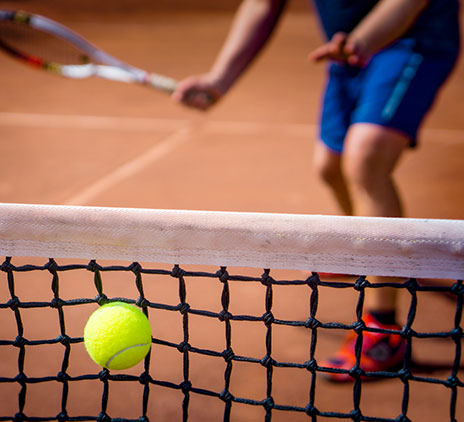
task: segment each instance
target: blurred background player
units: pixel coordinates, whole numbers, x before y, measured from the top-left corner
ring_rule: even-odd
[[[343,213],[349,215],[380,217],[402,217],[403,213],[400,199],[392,177],[393,172],[402,154],[407,148],[416,146],[418,129],[424,117],[433,104],[438,92],[455,65],[459,49],[459,0],[315,0],[315,9],[318,13],[327,41],[309,56],[316,61],[329,61],[327,72],[328,77],[320,119],[320,140],[315,147],[314,167],[321,178],[331,189]],[[179,83],[172,98],[188,106],[206,110],[225,95],[266,44],[280,19],[285,6],[286,0],[244,0],[239,7],[227,38],[210,71],[204,74],[189,77]],[[401,363],[404,355],[405,343],[401,336],[364,332],[361,362],[361,367],[367,371],[386,370],[393,369]],[[368,289],[363,319],[367,326],[388,329],[398,329],[395,312],[396,300],[394,289]],[[349,369],[355,365],[354,346],[356,337],[354,333],[347,337],[337,353],[321,365]],[[353,379],[348,375],[330,374],[331,380],[342,381]]]

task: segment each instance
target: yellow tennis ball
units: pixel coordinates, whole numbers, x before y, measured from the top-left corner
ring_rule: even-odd
[[[150,349],[152,337],[150,324],[144,313],[137,307],[121,302],[114,302],[102,306],[91,315],[84,329],[84,341],[87,351],[92,359],[99,365],[109,369],[118,370],[126,369],[136,365],[146,356]]]

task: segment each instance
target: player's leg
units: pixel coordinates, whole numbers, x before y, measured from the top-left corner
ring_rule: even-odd
[[[344,140],[350,121],[350,115],[355,105],[354,99],[345,87],[349,86],[354,76],[351,72],[347,72],[344,67],[334,63],[330,66],[323,101],[323,105],[320,116],[320,129],[319,138],[315,145],[313,157],[313,168],[320,179],[330,190],[339,206],[342,213],[346,215],[352,215],[353,210],[350,197],[342,171],[341,158]]]
[[[357,123],[350,127],[345,140],[343,154],[343,168],[353,203],[355,215],[365,216],[402,217],[401,202],[393,178],[393,172],[402,154],[410,142],[410,136],[378,125]],[[402,362],[406,342],[398,335],[364,332],[361,361],[363,370],[370,371],[389,370]],[[365,290],[364,314],[363,321],[370,327],[386,329],[401,329],[395,324],[396,316],[396,289],[391,288]],[[324,365],[344,369],[349,369],[354,366],[356,360],[354,351],[357,335],[353,333],[346,337],[344,342],[336,354],[322,364]],[[343,374],[332,374],[331,379],[338,381],[349,381],[351,376]],[[369,281],[373,283],[396,280],[368,276]]]
[[[351,117],[351,124],[346,137],[343,151],[344,157],[344,168],[356,215],[392,217],[401,217],[403,213],[399,196],[393,178],[393,173],[403,152],[409,143],[414,146],[418,127],[433,103],[439,89],[449,74],[455,63],[456,55],[452,53],[423,55],[415,50],[414,45],[407,40],[384,50],[373,58],[364,72],[360,73],[359,86],[359,96]],[[400,335],[364,332],[361,357],[361,367],[367,371],[390,370],[401,364],[405,343]],[[394,323],[396,302],[394,289],[368,289],[364,310],[363,320],[368,327],[399,330],[399,326]],[[354,349],[357,334],[353,333],[347,337],[339,350],[321,365],[345,369],[351,369],[356,362]],[[347,381],[353,379],[347,374],[331,374],[330,379],[337,381]],[[373,283],[380,280],[369,278]]]
[[[414,43],[404,40],[376,55],[361,79],[360,97],[352,117],[353,122],[347,132],[344,145],[344,170],[356,215],[387,217],[403,217],[403,212],[400,197],[393,177],[393,173],[403,153],[408,147],[415,145],[417,130],[434,101],[440,88],[452,69],[456,59],[455,54],[424,54],[416,50]],[[396,289],[374,289],[366,296],[365,309],[379,315],[386,315],[385,322],[394,322],[395,296]]]
[[[318,141],[315,146],[313,158],[313,168],[316,172],[319,178],[328,186],[343,214],[348,215],[352,215],[352,206],[350,197],[342,170],[340,153],[336,152],[325,145],[322,141]]]
[[[343,155],[344,159],[343,168],[353,200],[355,214],[360,216],[399,217],[403,216],[401,201],[393,177],[393,172],[402,154],[410,144],[410,137],[405,133],[375,124],[358,123],[351,126],[346,135]]]
[[[402,132],[378,125],[358,123],[351,126],[347,134],[344,149],[344,169],[353,201],[355,214],[361,216],[384,217],[402,217],[403,213],[399,194],[394,181],[393,174],[403,152],[407,149],[410,142],[410,136]],[[365,311],[378,316],[382,322],[394,324],[395,320],[396,298],[396,289],[381,288],[383,289],[370,289],[366,290]],[[371,282],[396,281],[370,277]]]

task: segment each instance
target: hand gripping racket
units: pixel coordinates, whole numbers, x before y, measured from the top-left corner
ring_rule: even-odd
[[[59,23],[39,15],[31,14],[20,11],[0,10],[0,47],[3,51],[24,63],[49,72],[74,79],[82,79],[94,76],[115,81],[145,85],[169,93],[173,92],[176,86],[176,81],[168,77],[146,71],[126,64],[94,46],[80,35]]]

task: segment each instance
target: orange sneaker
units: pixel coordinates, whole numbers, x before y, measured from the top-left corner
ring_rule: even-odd
[[[361,353],[360,366],[365,372],[388,371],[398,369],[403,361],[406,348],[406,340],[402,338],[399,334],[377,333],[367,331],[363,331],[363,341]],[[321,366],[337,369],[349,370],[354,367],[356,362],[355,351],[355,344],[358,335],[354,332],[350,332],[346,337],[339,351],[332,357],[321,363]],[[362,318],[367,327],[374,328],[399,331],[402,329],[397,325],[388,325],[379,323],[371,314],[367,314]],[[349,373],[324,373],[325,377],[332,381],[341,382],[351,381],[354,379]],[[374,379],[371,377],[363,377],[363,379]]]

